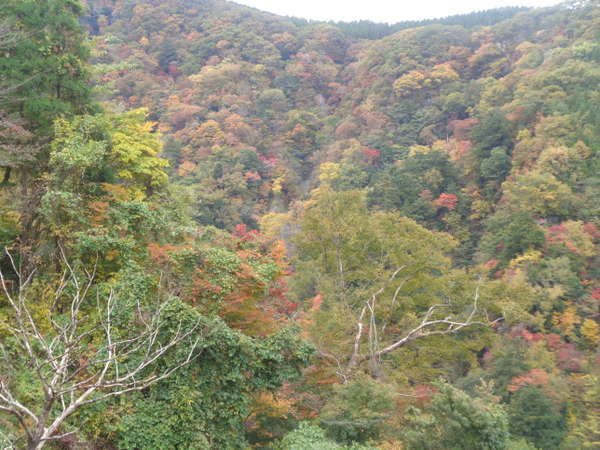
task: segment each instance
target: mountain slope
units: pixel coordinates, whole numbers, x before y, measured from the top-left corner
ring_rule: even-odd
[[[296,405],[307,417],[318,414],[330,436],[356,435],[352,401],[381,394],[392,385],[410,389],[443,376],[474,396],[480,378],[509,411],[512,432],[541,448],[550,448],[566,436],[572,448],[595,439],[597,400],[589,387],[598,374],[599,298],[600,156],[600,9],[595,1],[566,3],[557,7],[522,11],[498,22],[485,15],[485,24],[430,23],[373,39],[357,39],[361,34],[330,24],[307,24],[220,1],[104,1],[92,1],[88,23],[97,40],[95,60],[98,93],[116,109],[146,107],[161,132],[177,189],[189,197],[196,224],[238,231],[256,228],[285,240],[294,271],[287,294],[313,342],[325,347],[324,356],[309,369]],[[380,384],[340,384],[339,362],[349,358],[343,351],[362,316],[356,300],[369,295],[375,278],[391,271],[393,242],[386,241],[385,226],[407,242],[405,252],[414,257],[430,244],[431,283],[418,284],[402,301],[421,313],[427,301],[469,284],[456,274],[489,276],[498,308],[506,295],[526,306],[526,313],[503,311],[508,319],[497,335],[455,340],[452,345],[408,348],[363,370]],[[538,435],[519,427],[520,418],[533,416],[528,399],[551,406],[552,419],[532,425]],[[445,235],[421,234],[422,247],[409,248],[419,232],[406,217]],[[335,249],[350,259],[333,270],[328,259]],[[387,310],[401,329],[413,312],[396,317]],[[328,236],[337,236],[343,243],[329,248]],[[400,438],[374,427],[373,435]],[[541,438],[553,429],[556,443]],[[435,252],[447,249],[451,263]],[[419,448],[420,436],[405,438]],[[326,401],[335,383],[335,400]],[[446,285],[432,275],[444,273]]]

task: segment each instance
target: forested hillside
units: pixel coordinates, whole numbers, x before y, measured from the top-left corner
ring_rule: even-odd
[[[0,11],[0,229],[0,448],[187,449],[502,449],[600,449],[600,5],[597,0],[570,2],[543,9],[509,8],[393,26],[370,23],[315,23],[277,16],[222,0],[2,0]]]

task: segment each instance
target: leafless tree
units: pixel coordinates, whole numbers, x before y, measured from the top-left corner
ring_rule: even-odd
[[[369,360],[376,366],[381,357],[403,347],[416,340],[438,335],[453,335],[466,328],[479,326],[492,327],[504,319],[502,316],[494,319],[490,319],[487,312],[479,307],[480,291],[480,283],[476,286],[472,300],[463,314],[448,314],[455,306],[452,302],[431,305],[424,314],[417,325],[403,333],[402,337],[381,348],[380,343],[380,334],[384,334],[387,323],[383,324],[380,331],[378,327],[377,312],[377,303],[378,299],[398,276],[405,267],[400,267],[392,274],[387,282],[368,299],[364,303],[357,320],[356,325],[357,330],[354,339],[353,349],[347,365],[343,369],[338,365],[338,374],[345,380],[349,379],[359,364]],[[401,281],[393,291],[391,302],[392,310],[395,305],[404,283]],[[367,336],[368,352],[361,352],[361,346],[366,327],[368,331]],[[368,324],[365,328],[365,323],[368,319]]]
[[[113,290],[102,297],[95,288],[95,269],[81,277],[62,254],[65,271],[53,292],[52,304],[47,316],[42,319],[31,308],[37,303],[31,288],[35,273],[11,283],[0,271],[0,280],[4,297],[0,302],[6,302],[10,313],[4,318],[0,317],[0,324],[12,334],[14,344],[10,347],[0,342],[0,410],[16,419],[27,442],[27,449],[41,449],[48,441],[60,439],[73,433],[64,430],[65,422],[73,413],[90,404],[146,388],[168,377],[180,368],[198,357],[202,330],[199,322],[186,325],[180,321],[168,333],[164,302],[150,313],[142,311],[141,304],[137,304],[134,324],[128,324],[127,330],[117,326],[120,301]],[[30,388],[42,390],[42,401],[32,405],[18,396],[15,389],[17,373],[24,362],[34,374],[37,385]],[[186,343],[187,347],[178,359],[167,368],[157,369],[156,363],[177,345]],[[12,256],[8,254],[14,270],[18,274]],[[102,314],[90,314],[90,306],[95,309]]]

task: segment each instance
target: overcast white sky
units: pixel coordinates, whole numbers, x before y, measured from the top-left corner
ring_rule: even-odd
[[[436,18],[505,6],[549,6],[559,3],[559,0],[448,0],[444,1],[436,0],[233,0],[239,3],[281,15],[285,15],[317,20],[351,21],[356,20],[368,20],[393,23],[405,20],[415,20],[427,18]]]

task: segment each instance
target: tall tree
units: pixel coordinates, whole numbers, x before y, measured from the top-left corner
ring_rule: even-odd
[[[507,448],[509,442],[508,420],[506,412],[502,406],[497,403],[499,399],[484,391],[480,397],[474,398],[448,384],[437,382],[436,387],[439,391],[425,407],[423,412],[413,407],[409,412],[407,423],[405,440],[408,449],[444,450],[449,448],[469,450],[473,449],[484,450],[501,450]]]
[[[484,282],[483,275],[452,269],[448,253],[456,243],[447,234],[428,231],[413,221],[393,213],[371,212],[367,209],[364,194],[359,191],[335,192],[325,185],[313,195],[301,223],[302,228],[296,239],[298,254],[295,290],[304,300],[316,295],[320,300],[311,310],[313,325],[313,337],[323,357],[337,367],[336,372],[343,378],[351,377],[362,363],[370,362],[372,374],[377,375],[381,361],[414,341],[471,331],[475,328],[486,328],[502,320],[504,307],[520,309],[510,296],[511,289],[496,283]]]
[[[17,85],[14,94],[4,101],[7,112],[18,112],[31,126],[32,130],[42,134],[50,132],[53,121],[60,115],[84,112],[91,107],[91,101],[88,69],[86,65],[89,54],[89,49],[84,31],[78,21],[83,11],[83,7],[78,0],[8,0],[3,3],[0,19],[8,22],[21,36],[9,46],[5,56],[0,61],[0,71],[8,83]]]
[[[0,149],[9,150],[0,160],[5,169],[4,184],[8,183],[11,170],[20,169],[18,207],[21,227],[20,244],[26,256],[34,245],[35,237],[39,231],[38,209],[44,189],[39,179],[39,174],[46,169],[50,152],[49,143],[52,139],[54,121],[61,116],[70,116],[93,109],[87,64],[89,49],[84,31],[78,21],[84,9],[78,0],[5,0],[0,11],[0,22],[7,23],[20,37],[8,43],[0,62],[0,72],[4,78],[3,82],[12,87],[11,94],[0,99],[0,116],[5,114],[29,133],[27,141],[15,147],[15,128],[11,126],[5,134],[0,123]]]

